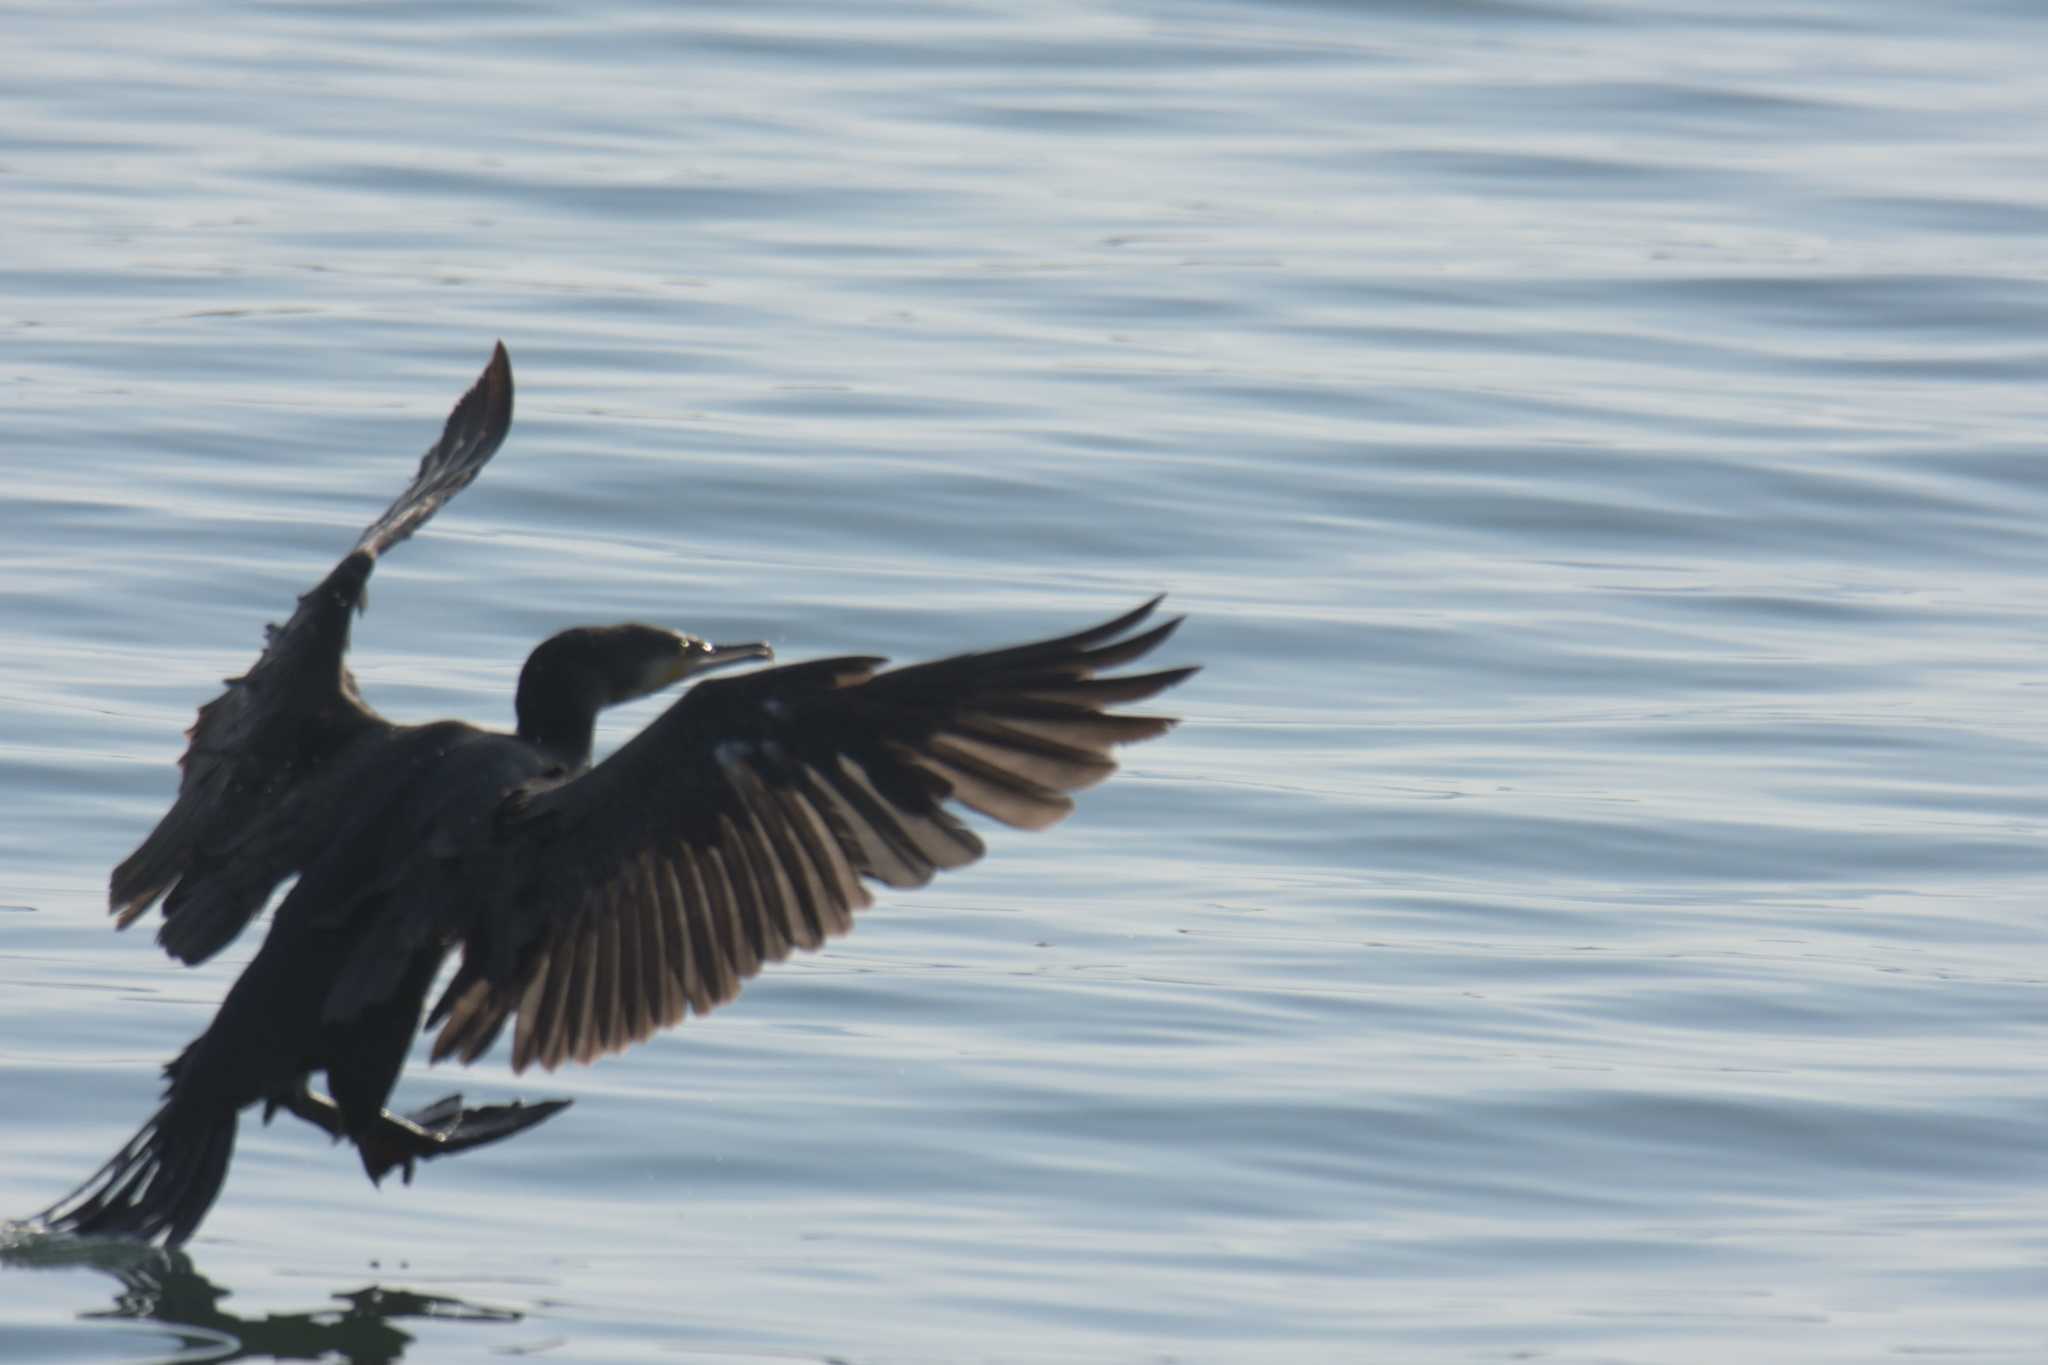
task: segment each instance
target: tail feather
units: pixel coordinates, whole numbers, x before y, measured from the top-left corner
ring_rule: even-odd
[[[234,1109],[197,1114],[168,1101],[101,1169],[70,1194],[36,1216],[36,1221],[51,1229],[86,1236],[124,1236],[149,1241],[160,1237],[174,1247],[190,1238],[220,1192],[232,1155],[238,1119]]]

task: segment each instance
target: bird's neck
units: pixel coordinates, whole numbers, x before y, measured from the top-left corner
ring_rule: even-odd
[[[589,766],[592,752],[596,716],[600,707],[599,688],[594,679],[587,681],[558,673],[536,677],[523,674],[515,703],[518,737],[541,751],[549,760],[575,773]]]

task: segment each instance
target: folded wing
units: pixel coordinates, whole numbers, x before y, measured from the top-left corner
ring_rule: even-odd
[[[954,802],[1015,827],[1045,828],[1072,810],[1070,794],[1113,773],[1112,747],[1162,734],[1174,721],[1108,710],[1151,697],[1194,673],[1192,667],[1111,678],[1101,674],[1149,653],[1175,631],[1177,619],[1143,629],[1158,600],[1077,635],[889,671],[877,657],[828,659],[702,683],[604,763],[566,784],[520,796],[500,824],[486,874],[454,931],[464,945],[463,963],[429,1020],[442,1023],[433,1054],[474,1060],[514,1018],[513,1068],[591,1060],[730,1000],[761,966],[850,929],[853,913],[872,902],[865,882],[912,888],[981,856],[983,843],[947,809]]]

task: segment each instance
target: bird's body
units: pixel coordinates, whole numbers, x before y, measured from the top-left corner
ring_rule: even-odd
[[[881,658],[832,658],[698,684],[603,764],[589,766],[596,712],[710,669],[770,656],[765,645],[716,646],[652,626],[626,625],[565,630],[537,647],[521,674],[511,734],[454,721],[395,726],[364,704],[342,659],[375,561],[476,476],[510,426],[512,374],[501,346],[404,493],[272,635],[255,666],[198,714],[173,809],[112,877],[109,900],[123,928],[160,903],[162,946],[184,963],[202,962],[234,938],[293,875],[264,941],[205,1031],[166,1068],[166,1098],[154,1117],[94,1178],[40,1217],[55,1229],[184,1241],[198,1225],[224,1180],[241,1111],[284,1108],[355,1144],[371,1176],[512,1136],[559,1111],[563,1102],[465,1109],[454,1095],[405,1117],[385,1109],[445,958],[459,949],[462,961],[428,1020],[441,1026],[433,1054],[474,1061],[511,1022],[514,1068],[596,1058],[729,1000],[761,965],[845,931],[870,898],[863,881],[911,887],[980,856],[981,841],[945,809],[955,801],[1014,826],[1042,827],[1071,808],[1065,793],[1108,775],[1110,746],[1162,733],[1171,721],[1111,714],[1106,706],[1154,695],[1193,670],[1098,678],[1159,644],[1175,623],[1136,631],[1154,605],[1071,637],[885,672]],[[331,1101],[308,1088],[324,1071]]]
[[[283,899],[257,954],[230,989],[212,1023],[187,1052],[190,1078],[180,1092],[237,1108],[285,1095],[311,1072],[326,1072],[331,1094],[353,1129],[361,1130],[382,1108],[418,1027],[426,995],[448,947],[437,935],[418,943],[391,943],[396,925],[430,924],[458,893],[464,851],[484,841],[493,810],[506,795],[549,774],[546,758],[515,738],[452,721],[399,729],[336,758],[334,771],[304,805],[342,817],[322,830],[325,840]],[[389,947],[391,955],[368,964],[379,988],[361,990],[351,1008],[336,1009],[337,986],[364,973],[366,956]]]

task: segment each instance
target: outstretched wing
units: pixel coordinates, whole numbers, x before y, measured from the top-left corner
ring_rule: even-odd
[[[450,413],[440,440],[427,451],[409,488],[361,535],[353,551],[300,601],[286,625],[267,627],[267,646],[252,668],[200,709],[189,736],[178,797],[153,832],[111,875],[110,909],[124,929],[161,898],[164,916],[158,939],[173,956],[190,964],[203,960],[237,935],[283,879],[297,870],[323,833],[314,822],[298,818],[295,800],[334,757],[366,734],[389,726],[361,702],[344,663],[352,612],[362,609],[364,588],[379,554],[406,538],[474,478],[502,442],[511,420],[513,388],[509,357],[500,343],[481,376]]]
[[[451,411],[439,441],[422,456],[416,475],[404,492],[360,535],[354,551],[375,557],[408,538],[449,500],[470,484],[500,446],[510,426],[513,407],[513,383],[509,355],[500,341],[482,374]]]
[[[760,966],[849,930],[853,912],[872,903],[863,879],[910,888],[980,857],[983,843],[946,809],[953,801],[1015,827],[1044,828],[1072,810],[1071,793],[1112,773],[1111,746],[1154,737],[1173,720],[1110,713],[1108,706],[1147,699],[1195,672],[1191,667],[1118,678],[1097,675],[1147,654],[1174,632],[1178,619],[1139,631],[1157,600],[1076,635],[885,672],[879,658],[828,659],[699,684],[606,762],[566,784],[520,796],[500,822],[488,872],[459,932],[464,960],[429,1022],[444,1021],[433,1054],[475,1060],[516,1013],[513,1068],[591,1060],[732,999]]]

